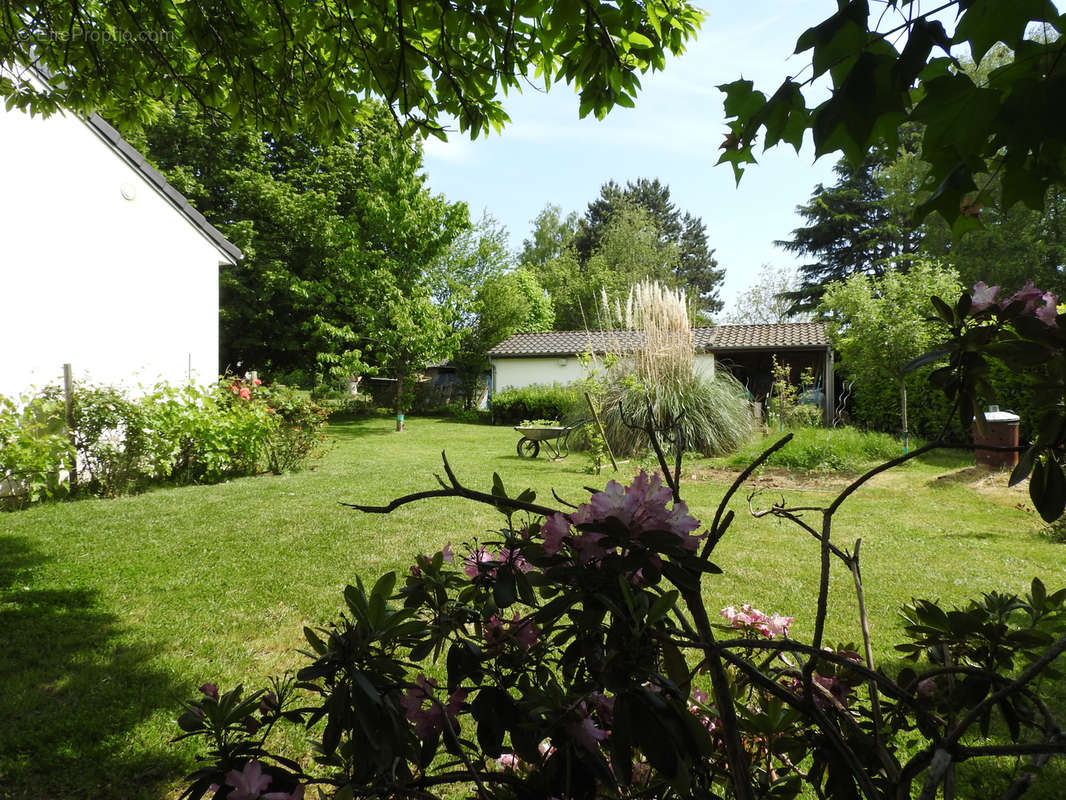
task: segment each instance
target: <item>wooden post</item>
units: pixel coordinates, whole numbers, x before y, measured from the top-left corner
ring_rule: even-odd
[[[596,409],[591,398],[590,393],[586,391],[585,398],[606,449],[614,471],[618,472],[618,465],[609,443],[607,440],[603,426]]]
[[[63,366],[63,373],[65,404],[65,423],[70,444],[71,460],[69,472],[70,491],[72,495],[76,494],[78,486],[78,471],[76,441],[74,422],[74,417],[72,365],[66,362]]]
[[[823,382],[825,394],[825,425],[832,428],[836,413],[836,400],[834,366],[834,361],[832,349],[830,346],[826,351],[825,362],[825,368],[823,378]]]
[[[907,455],[909,448],[908,419],[907,412],[907,398],[905,376],[901,374],[901,384],[900,388],[902,413],[902,429],[904,441],[904,446],[903,453]]]

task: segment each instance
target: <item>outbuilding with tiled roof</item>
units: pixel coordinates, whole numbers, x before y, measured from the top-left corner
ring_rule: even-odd
[[[833,356],[824,322],[801,322],[776,324],[704,326],[692,328],[693,343],[697,352],[697,369],[712,375],[718,364],[724,366],[747,387],[754,399],[761,400],[770,391],[772,360],[791,365],[792,381],[798,382],[803,371],[810,368],[816,378],[816,387],[808,387],[820,400],[827,422],[834,418]],[[626,353],[637,349],[643,342],[643,332],[634,330],[608,331],[555,331],[514,334],[489,351],[493,391],[539,384],[570,383],[585,377],[585,371],[580,357],[585,354]]]

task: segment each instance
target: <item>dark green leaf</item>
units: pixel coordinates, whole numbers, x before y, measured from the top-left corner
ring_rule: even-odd
[[[1061,517],[1066,506],[1066,478],[1063,474],[1062,467],[1050,457],[1046,456],[1034,464],[1030,478],[1030,495],[1035,507],[1043,520],[1050,523]]]

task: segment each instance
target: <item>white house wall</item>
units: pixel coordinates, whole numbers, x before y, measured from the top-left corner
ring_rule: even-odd
[[[32,117],[18,110],[0,111],[0,329],[0,394],[17,395],[31,386],[60,381],[64,362],[73,364],[75,377],[131,385],[164,379],[178,384],[189,379],[210,380],[218,373],[218,285],[219,251],[83,122],[72,116]]]
[[[535,357],[503,358],[493,359],[493,391],[501,391],[511,388],[520,388],[536,384],[568,384],[585,378],[586,374],[581,362],[575,355],[568,357]],[[715,363],[713,354],[697,354],[696,359],[696,369],[702,373],[713,377],[715,370]]]
[[[567,384],[583,379],[586,375],[580,360],[575,356],[569,357],[539,358],[506,358],[493,361],[493,391],[501,391],[511,388],[520,388],[536,384]]]

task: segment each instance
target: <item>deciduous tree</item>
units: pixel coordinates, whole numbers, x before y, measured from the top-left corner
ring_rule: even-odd
[[[342,137],[358,121],[360,102],[369,95],[382,98],[399,118],[426,131],[440,132],[443,115],[455,117],[461,130],[477,135],[500,127],[509,120],[498,97],[509,89],[518,89],[534,74],[548,87],[561,78],[580,91],[580,113],[602,117],[614,105],[633,106],[641,73],[664,68],[667,56],[681,53],[703,18],[703,13],[687,3],[669,0],[629,3],[441,3],[430,0],[312,3],[295,0],[220,0],[210,3],[173,3],[162,0],[134,3],[102,3],[83,0],[42,0],[0,5],[0,64],[42,65],[53,75],[49,86],[42,87],[20,70],[0,82],[0,98],[19,106],[47,112],[61,106],[82,112],[97,111],[126,128],[156,117],[166,104],[190,101],[261,129],[305,131]]]
[[[1049,185],[1066,183],[1066,129],[1061,116],[1066,103],[1066,18],[1050,0],[949,0],[945,3],[921,5],[915,0],[873,4],[866,0],[841,0],[836,12],[798,37],[796,53],[811,53],[810,70],[792,70],[803,82],[790,76],[769,96],[744,79],[722,86],[730,128],[720,162],[732,163],[738,181],[746,165],[754,163],[757,143],[765,149],[786,141],[799,151],[806,131],[811,131],[817,156],[841,151],[856,168],[872,148],[883,142],[894,152],[901,123],[912,121],[922,124],[921,158],[931,166],[923,184],[928,194],[915,215],[921,218],[934,211],[945,217],[956,236],[977,227],[982,208],[993,199],[1004,209],[1021,202],[1034,209],[1042,208]],[[968,74],[963,59],[980,60],[999,42],[1011,52],[1010,60],[983,76]],[[824,80],[830,83],[829,97],[809,108],[804,90]],[[952,20],[950,33],[942,20]]]
[[[387,308],[395,292],[414,298],[422,291],[426,269],[469,223],[466,207],[431,194],[424,186],[419,148],[400,135],[383,106],[367,102],[358,113],[358,126],[341,142],[321,147],[295,134],[264,135],[250,128],[235,128],[186,106],[149,127],[141,143],[149,157],[207,218],[244,250],[245,258],[221,274],[220,287],[222,364],[235,368],[294,373],[298,380],[312,380],[315,375],[348,375],[386,364],[376,360],[384,351],[379,343],[398,329]]]

